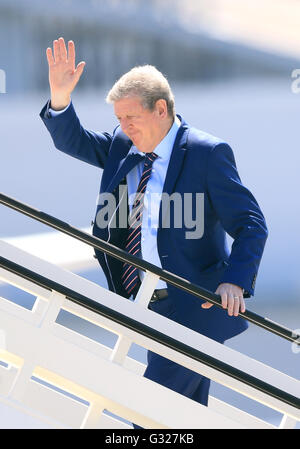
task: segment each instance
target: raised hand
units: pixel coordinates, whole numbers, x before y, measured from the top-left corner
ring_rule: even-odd
[[[47,48],[46,52],[49,68],[49,81],[51,93],[51,108],[58,110],[64,109],[70,102],[71,94],[78,82],[84,70],[85,62],[80,62],[75,68],[75,46],[73,41],[68,41],[68,52],[63,37],[53,41],[53,53],[51,47]]]

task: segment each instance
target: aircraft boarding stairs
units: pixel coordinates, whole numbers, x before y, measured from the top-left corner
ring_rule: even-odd
[[[122,260],[126,260],[145,270],[146,275],[135,301],[129,301],[108,290],[69,271],[35,256],[4,241],[0,241],[0,280],[35,296],[34,306],[29,310],[0,296],[0,402],[45,422],[52,428],[95,428],[116,429],[131,428],[130,422],[134,422],[145,428],[193,429],[204,428],[294,428],[300,418],[300,381],[206,337],[153,312],[147,307],[159,277],[220,307],[220,297],[128,254],[121,250],[69,225],[6,196],[0,193],[0,202],[4,204]],[[127,356],[132,342],[172,360],[250,398],[282,413],[281,424],[277,427],[211,396],[206,407],[143,377],[145,365]],[[63,311],[117,335],[116,344],[112,349],[59,323],[58,316]],[[242,317],[298,345],[300,340],[299,335],[247,310]]]

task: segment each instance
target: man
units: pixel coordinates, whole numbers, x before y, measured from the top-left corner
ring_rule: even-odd
[[[94,235],[171,272],[221,295],[223,310],[171,286],[160,280],[154,297],[149,307],[156,312],[209,337],[221,343],[245,330],[248,323],[237,315],[245,310],[244,298],[253,295],[255,282],[267,235],[265,220],[255,199],[239,178],[232,151],[227,143],[204,132],[191,128],[175,111],[173,94],[165,77],[152,66],[136,67],[119,79],[107,95],[107,101],[113,103],[115,114],[120,124],[112,134],[88,131],[82,127],[71,102],[71,94],[83,71],[85,63],[81,62],[75,67],[75,44],[70,40],[67,51],[64,39],[54,40],[54,49],[47,49],[51,98],[41,112],[41,117],[50,133],[56,147],[63,152],[103,169],[100,192],[100,198],[93,230]],[[145,376],[207,406],[209,379],[150,352]],[[95,251],[106,277],[110,289],[127,298],[136,295],[142,275],[136,268]],[[103,194],[113,194],[117,204],[108,224],[104,219],[105,203],[100,199]],[[162,208],[164,196],[175,194],[184,200],[189,195],[188,209],[179,207],[175,201],[169,201],[168,207]],[[124,209],[124,200],[128,219],[125,226],[120,224],[121,217],[115,220],[118,212]],[[186,222],[183,210],[197,216],[190,227]],[[230,253],[226,244],[225,231],[234,239]],[[201,220],[202,231],[196,229]],[[119,188],[127,185],[128,192]],[[199,201],[203,202],[200,216]]]

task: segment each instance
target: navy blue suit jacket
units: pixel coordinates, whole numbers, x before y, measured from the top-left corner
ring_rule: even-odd
[[[246,298],[254,294],[255,282],[267,235],[265,219],[254,197],[242,183],[238,174],[233,153],[229,145],[220,139],[191,127],[180,117],[181,123],[172,152],[163,190],[169,194],[176,192],[194,194],[191,206],[195,210],[195,193],[204,193],[204,231],[202,237],[197,239],[186,239],[186,232],[193,230],[185,226],[184,219],[182,228],[175,227],[171,212],[170,228],[165,228],[161,208],[157,241],[158,251],[163,269],[178,275],[211,291],[215,291],[220,282],[232,283],[244,288]],[[132,143],[118,126],[112,135],[108,133],[97,133],[82,128],[72,104],[67,110],[58,116],[51,118],[47,111],[47,105],[43,108],[40,115],[49,132],[57,149],[88,163],[103,169],[100,192],[110,192],[115,194],[118,202],[118,187],[125,175],[118,171],[119,162],[127,155]],[[156,303],[153,307],[159,312],[192,329],[212,338],[223,341],[247,329],[247,322],[241,317],[229,317],[226,311],[215,306],[209,309],[201,309],[202,301],[170,285],[168,286],[170,300]],[[96,255],[106,276],[110,290],[114,291],[123,296],[127,297],[120,280],[121,262],[96,251]],[[96,219],[92,234],[123,249],[128,231],[123,228],[104,229],[97,227]],[[226,232],[234,239],[230,252],[226,243]]]

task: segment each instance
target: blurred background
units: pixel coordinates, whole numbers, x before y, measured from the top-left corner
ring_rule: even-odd
[[[5,74],[5,89],[0,89],[0,115],[0,143],[1,155],[0,176],[2,192],[80,228],[89,228],[94,215],[101,174],[98,169],[71,158],[56,150],[39,116],[39,112],[49,97],[48,72],[45,50],[59,36],[75,41],[78,61],[86,61],[85,71],[73,95],[74,106],[84,126],[94,130],[111,132],[116,124],[112,108],[103,101],[108,90],[118,77],[135,65],[152,63],[166,75],[174,91],[177,110],[189,124],[222,138],[232,146],[242,181],[251,190],[261,206],[269,228],[269,236],[258,276],[255,297],[247,301],[247,308],[292,329],[300,329],[300,291],[299,258],[300,251],[299,176],[299,138],[300,96],[293,85],[292,71],[300,68],[300,0],[109,0],[0,0],[0,68]],[[248,332],[225,343],[299,379],[299,357],[288,342],[251,325]],[[55,231],[0,205],[0,237],[50,260],[60,259],[59,247],[33,246],[37,239],[25,240],[36,235],[53,237]],[[275,423],[279,423],[280,415],[213,384],[211,393]],[[93,259],[88,269],[73,265],[70,260],[66,267],[102,285],[106,285],[103,275]],[[0,420],[1,427],[38,427],[40,423],[11,416],[7,410]],[[2,283],[0,293],[27,307],[33,306],[30,300]],[[134,347],[131,355],[145,361],[145,353]],[[65,323],[76,327],[71,318],[65,316]],[[89,332],[87,323],[81,332]],[[92,336],[101,340],[102,335]]]

